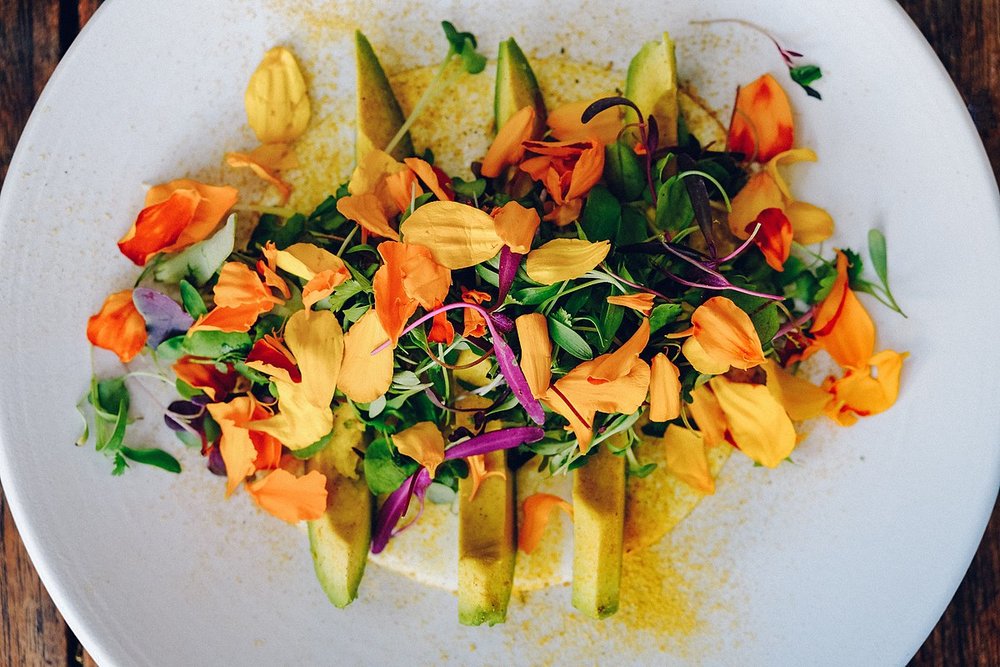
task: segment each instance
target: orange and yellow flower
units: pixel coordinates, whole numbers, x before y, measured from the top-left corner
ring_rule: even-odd
[[[128,363],[142,350],[147,340],[146,322],[133,303],[132,289],[128,289],[109,295],[98,313],[89,318],[87,326],[87,337],[92,345],[114,352],[123,363]]]
[[[794,144],[794,124],[791,107],[787,94],[771,74],[766,74],[739,89],[728,137],[728,150],[741,152],[750,160],[765,162],[781,152],[789,150]]]
[[[384,263],[376,272],[372,282],[375,299],[375,310],[389,340],[395,345],[407,322],[419,305],[430,310],[444,302],[451,284],[450,270],[433,260],[430,249],[418,244],[387,241],[377,246]]]
[[[597,139],[591,138],[583,141],[557,142],[525,141],[523,145],[527,151],[536,154],[520,162],[520,168],[530,175],[532,179],[542,183],[552,200],[544,219],[555,222],[559,226],[565,226],[578,219],[582,209],[583,199],[603,175],[605,154],[604,147]]]

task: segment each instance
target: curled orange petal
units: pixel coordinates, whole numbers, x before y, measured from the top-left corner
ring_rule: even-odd
[[[512,252],[520,254],[528,254],[541,220],[535,208],[526,208],[515,201],[510,201],[501,208],[494,210],[493,215],[495,230],[502,242],[508,246]]]
[[[837,250],[837,276],[831,291],[818,308],[811,329],[818,345],[827,350],[837,363],[846,368],[859,368],[865,365],[874,352],[875,338],[874,322],[849,286],[848,259],[844,253]]]
[[[707,354],[720,363],[726,363],[736,368],[745,370],[763,363],[764,357],[759,337],[749,316],[729,299],[725,297],[713,297],[697,308],[691,316],[692,335]]]
[[[744,186],[732,200],[728,220],[729,229],[733,235],[740,239],[746,239],[749,235],[745,228],[752,225],[763,210],[771,208],[782,209],[785,205],[785,200],[778,185],[767,171],[761,171],[751,175]]]
[[[544,493],[536,493],[527,497],[522,505],[524,519],[518,527],[519,549],[524,553],[529,554],[533,552],[540,543],[550,518],[551,511],[557,507],[573,518],[573,509],[571,504],[565,500],[555,495]]]
[[[296,477],[291,473],[283,469],[275,469],[261,479],[250,483],[246,488],[253,501],[262,509],[276,517],[290,523],[320,519],[326,510],[327,502],[326,476],[314,469],[302,477]]]
[[[596,141],[591,140],[588,147],[581,154],[572,170],[572,174],[569,185],[564,196],[565,200],[572,200],[584,197],[601,178],[604,170],[605,156],[604,147]]]
[[[227,364],[225,372],[219,370],[213,361],[186,356],[177,360],[171,367],[178,379],[193,387],[202,391],[213,401],[218,400],[233,391],[240,376],[232,367]]]
[[[653,307],[654,300],[655,296],[647,292],[636,292],[638,293],[608,296],[606,300],[609,304],[617,305],[627,307],[637,311],[648,317]]]
[[[444,438],[438,426],[431,422],[420,422],[408,428],[391,436],[393,444],[400,453],[411,458],[427,469],[432,479],[435,475],[436,469],[444,460]]]
[[[761,211],[754,222],[747,225],[745,231],[749,233],[759,224],[761,226],[754,237],[754,243],[760,250],[769,266],[776,271],[783,272],[784,265],[790,254],[793,235],[792,225],[788,218],[780,208],[768,208]]]
[[[519,162],[524,154],[523,142],[530,138],[535,121],[535,110],[530,106],[526,106],[512,115],[499,130],[482,163],[481,172],[484,177],[495,178],[508,166]]]
[[[258,177],[275,187],[279,195],[281,204],[286,203],[292,192],[292,186],[281,178],[279,174],[281,169],[294,167],[296,163],[294,155],[286,144],[266,144],[259,147],[250,153],[232,152],[226,153],[225,158],[227,165],[236,168],[248,168]]]
[[[440,201],[450,201],[454,200],[454,196],[449,193],[443,186],[439,176],[432,165],[422,159],[413,157],[404,159],[404,163],[431,191]]]
[[[337,210],[348,219],[358,223],[365,230],[374,236],[399,241],[399,235],[390,225],[382,204],[375,194],[365,193],[356,195],[348,195],[337,200]]]
[[[143,267],[150,257],[174,245],[182,233],[192,222],[201,197],[199,193],[190,189],[178,189],[163,201],[147,206],[141,211],[130,229],[118,242],[119,250],[134,263]]]
[[[123,363],[128,363],[142,350],[147,340],[146,322],[134,304],[132,290],[128,289],[109,295],[98,312],[89,318],[87,326],[87,337],[92,345],[114,352]]]
[[[794,143],[794,125],[791,107],[786,93],[772,75],[765,74],[739,90],[728,138],[728,150],[741,152],[749,159],[766,162],[779,153],[791,149]]]
[[[649,406],[648,417],[651,422],[666,422],[677,418],[681,411],[681,386],[679,376],[679,369],[661,352],[654,356],[651,363],[649,394]]]
[[[507,472],[505,463],[502,468],[487,469],[487,459],[486,455],[475,455],[465,458],[469,468],[469,476],[472,487],[469,494],[469,501],[474,499],[482,482],[489,477],[497,477],[501,479],[506,479]],[[501,457],[500,461],[505,462],[505,457]]]
[[[163,252],[175,252],[207,238],[212,234],[238,199],[238,190],[228,186],[213,186],[191,179],[178,179],[150,188],[147,192],[144,206],[148,207],[166,200],[177,190],[193,190],[201,196],[189,225],[183,229],[175,241],[170,245],[162,249]]]

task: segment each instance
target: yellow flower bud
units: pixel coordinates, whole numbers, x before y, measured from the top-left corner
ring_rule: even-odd
[[[296,140],[305,130],[309,121],[311,110],[305,82],[294,55],[285,47],[275,47],[268,51],[251,77],[245,95],[245,103],[249,124],[262,143],[286,143]]]

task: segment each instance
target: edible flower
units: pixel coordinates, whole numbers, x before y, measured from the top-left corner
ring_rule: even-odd
[[[297,61],[289,48],[276,47],[267,51],[249,80],[244,99],[248,122],[261,144],[290,143],[299,137],[307,128],[311,113],[311,108],[305,82]]]
[[[259,316],[272,310],[275,305],[283,303],[282,299],[273,295],[270,289],[263,283],[258,275],[241,262],[227,262],[222,267],[218,281],[213,289],[216,307],[205,315],[199,317],[191,327],[189,333],[201,330],[215,330],[229,332],[248,332]]]
[[[277,267],[307,281],[302,290],[303,305],[308,308],[331,294],[335,288],[342,284],[350,278],[350,273],[342,259],[330,252],[311,243],[296,243],[283,250],[277,251],[276,256]]]
[[[791,149],[794,143],[794,126],[791,107],[787,94],[771,74],[765,74],[739,89],[728,137],[728,150],[743,153],[747,159],[765,162],[781,152]]]
[[[759,337],[749,316],[727,297],[713,297],[705,302],[695,310],[691,317],[691,329],[678,335],[690,335],[707,358],[725,368],[733,367],[744,370],[755,367],[765,361]],[[690,361],[693,357],[692,348],[687,348],[684,353]]]
[[[681,411],[681,386],[678,368],[662,352],[657,354],[653,357],[650,367],[649,404],[648,418],[652,422],[666,422],[677,418]]]
[[[309,521],[319,519],[326,512],[328,492],[326,487],[327,481],[326,477],[318,471],[314,470],[301,477],[297,477],[286,470],[280,468],[272,471],[262,478],[248,484],[246,490],[256,504],[262,509],[276,517],[292,524],[302,521]]]
[[[464,312],[464,324],[463,337],[482,337],[487,333],[487,329],[485,317],[478,310],[466,309]],[[462,300],[467,303],[480,305],[491,300],[492,297],[487,293],[477,290],[469,290],[463,287],[462,290]]]
[[[347,332],[344,337],[344,356],[337,387],[353,402],[363,404],[368,403],[385,394],[391,385],[393,374],[393,352],[391,348],[387,348],[374,355],[370,352],[388,338],[376,311],[372,309],[367,311]]]
[[[488,178],[494,178],[498,176],[509,166],[520,162],[525,152],[524,142],[530,139],[535,123],[535,110],[530,106],[526,106],[514,113],[499,129],[495,138],[482,162],[481,174]]]
[[[706,443],[702,433],[674,424],[669,424],[662,440],[666,455],[667,468],[679,479],[705,495],[713,495],[715,490],[715,481],[710,472],[706,450]]]
[[[279,192],[279,201],[283,206],[288,200],[292,191],[292,186],[280,178],[280,172],[298,166],[297,159],[287,144],[263,144],[249,153],[237,152],[226,153],[225,158],[227,165],[236,168],[248,168],[257,176],[273,186]]]
[[[565,226],[578,219],[582,209],[583,199],[602,177],[604,169],[604,146],[596,139],[590,138],[584,141],[558,142],[524,141],[523,145],[527,151],[537,154],[521,162],[520,168],[530,175],[532,179],[542,183],[551,197],[544,219],[555,222],[560,227]]]
[[[837,275],[830,292],[817,309],[810,331],[818,346],[825,350],[844,368],[861,368],[866,366],[874,351],[875,343],[875,328],[870,316],[854,292],[849,286],[848,261],[846,254],[838,250],[836,264]]]
[[[87,326],[87,337],[91,344],[114,352],[123,363],[128,363],[140,352],[147,342],[146,322],[134,305],[132,290],[124,290],[110,295],[106,299],[98,313],[89,318]]]
[[[893,405],[897,400],[903,361],[909,355],[891,350],[884,350],[871,357],[865,367],[848,369],[844,377],[839,379],[828,378],[824,385],[832,397],[826,408],[826,414],[840,425],[848,426],[856,422],[858,416],[869,416],[883,412]]]
[[[484,454],[469,456],[466,460],[469,470],[469,478],[471,488],[469,492],[469,501],[474,500],[482,484],[487,478],[494,477],[505,480],[508,473],[506,469],[505,458],[489,457]],[[488,458],[492,459],[488,464]]]
[[[384,330],[394,346],[410,318],[419,305],[429,309],[438,307],[446,297],[451,283],[450,270],[436,262],[428,248],[420,244],[386,241],[378,245],[378,251],[384,263],[375,273],[372,283],[375,300],[375,310]]]
[[[391,436],[393,444],[400,453],[411,458],[427,470],[433,480],[437,468],[444,460],[444,438],[437,426],[431,422],[420,422],[408,428]]]
[[[607,296],[606,302],[613,305],[617,305],[627,307],[639,312],[648,317],[652,310],[655,298],[653,294],[646,292],[638,292],[628,294]]]
[[[725,416],[728,431],[739,450],[761,465],[772,468],[776,467],[791,454],[797,442],[797,437],[792,422],[784,408],[765,385],[731,381],[726,376],[716,376],[709,381],[709,385]]]
[[[220,401],[234,391],[243,377],[228,364],[224,364],[225,371],[220,370],[215,363],[205,359],[201,359],[186,355],[177,360],[171,367],[177,378],[188,385],[203,392],[211,401]]]
[[[435,261],[448,269],[462,269],[484,262],[496,256],[504,243],[497,233],[494,219],[484,211],[463,203],[448,201],[431,201],[417,208],[402,224],[400,229],[406,242],[421,245],[429,249]]]
[[[179,179],[150,188],[146,196],[145,206],[139,214],[129,231],[119,240],[118,245],[122,253],[137,265],[144,266],[151,257],[160,252],[173,253],[205,239],[215,230],[224,216],[235,203],[238,194],[236,189],[226,186],[211,186],[189,179]]]
[[[609,241],[591,242],[579,239],[560,238],[549,241],[528,253],[525,263],[525,269],[529,278],[538,283],[548,285],[581,277],[598,266],[607,256],[611,248]]]
[[[520,365],[532,394],[535,398],[539,399],[543,397],[547,391],[551,380],[551,364],[552,348],[548,330],[548,322],[545,316],[540,313],[529,313],[518,317],[515,321],[517,333],[521,348],[521,360]]]
[[[495,231],[502,241],[513,253],[526,254],[531,250],[531,245],[541,221],[537,211],[533,208],[527,208],[515,201],[510,201],[503,206],[494,210],[492,214]]]
[[[226,403],[208,403],[207,408],[212,417],[219,425],[221,432],[219,449],[226,468],[227,478],[226,497],[230,496],[241,482],[256,471],[275,468],[280,461],[282,444],[276,438],[264,432],[249,428],[252,422],[270,417],[270,412],[265,409],[251,396],[239,396]]]
[[[586,123],[581,122],[581,117],[584,111],[592,104],[593,100],[568,103],[548,112],[547,123],[551,130],[552,136],[559,141],[566,142],[578,142],[594,138],[605,146],[615,143],[622,129],[622,118],[621,107],[610,107],[603,110],[598,113]]]
[[[573,506],[561,497],[545,493],[536,493],[527,497],[522,504],[523,520],[518,523],[518,529],[519,550],[526,554],[532,553],[539,545],[549,522],[552,510],[557,508],[565,512],[568,516],[573,517]]]
[[[588,451],[593,437],[594,418],[597,412],[629,414],[636,411],[646,398],[650,382],[650,366],[638,356],[648,342],[650,331],[649,320],[645,317],[633,336],[615,351],[582,363],[551,385],[542,400],[551,409],[567,419],[582,452]]]

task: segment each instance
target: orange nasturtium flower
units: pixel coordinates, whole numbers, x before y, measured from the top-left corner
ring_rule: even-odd
[[[226,372],[220,371],[212,361],[188,356],[183,356],[175,362],[171,367],[178,379],[193,387],[202,391],[213,401],[219,400],[233,392],[241,377],[230,365],[226,364]]]
[[[342,284],[350,278],[350,273],[342,259],[328,251],[310,243],[296,243],[276,253],[276,265],[283,270],[307,281],[302,290],[303,305],[308,308],[331,294],[335,288]]]
[[[713,297],[697,308],[691,316],[692,327],[688,332],[707,357],[720,365],[746,370],[761,364],[765,360],[759,337],[749,316],[727,297]]]
[[[262,372],[270,376],[276,376],[288,382],[301,382],[301,373],[294,356],[281,339],[273,334],[265,334],[262,338],[256,341],[247,356],[246,361],[257,363],[257,368]]]
[[[250,78],[244,99],[248,122],[262,144],[289,143],[296,139],[306,130],[311,114],[310,103],[304,78],[292,52],[285,47],[275,47],[266,52],[262,60]]]
[[[548,390],[542,400],[554,411],[566,418],[579,443],[581,451],[586,452],[593,438],[593,422],[597,412],[629,414],[638,409],[646,399],[650,382],[650,366],[638,356],[648,342],[650,331],[649,320],[644,318],[634,335],[617,350],[582,363],[554,383]]]
[[[384,263],[375,273],[372,283],[375,300],[375,310],[389,340],[395,345],[399,336],[418,306],[431,310],[444,302],[451,284],[450,270],[435,261],[427,247],[413,243],[386,241],[377,246]]]
[[[637,292],[628,294],[608,296],[606,300],[608,304],[618,305],[630,308],[648,317],[652,310],[655,298],[654,295],[647,292]]]
[[[530,252],[525,261],[525,270],[529,278],[538,283],[548,285],[578,278],[597,267],[606,258],[611,248],[609,241],[591,242],[579,239],[560,238],[551,240]]]
[[[524,517],[518,526],[519,549],[526,554],[530,554],[538,547],[549,521],[551,512],[554,508],[559,508],[572,518],[573,514],[573,506],[561,497],[545,493],[535,493],[525,499],[522,505]]]
[[[436,472],[436,468],[445,461],[445,443],[444,438],[438,426],[431,422],[420,422],[391,436],[393,444],[400,453],[413,459],[428,471],[432,480]]]
[[[325,511],[327,506],[326,476],[318,471],[314,470],[301,477],[296,477],[286,470],[280,468],[272,471],[262,478],[247,484],[246,490],[256,504],[262,509],[284,521],[294,523],[319,519]]]
[[[226,403],[208,403],[207,408],[213,419],[219,424],[221,432],[219,447],[222,458],[226,465],[227,477],[226,496],[230,495],[244,479],[258,470],[273,469],[279,465],[281,453],[281,443],[270,434],[250,429],[251,422],[269,417],[270,413],[251,396],[239,396]]]
[[[751,175],[746,184],[733,199],[728,221],[730,231],[739,239],[746,239],[757,221],[765,224],[766,220],[760,220],[761,213],[768,209],[778,209],[785,215],[791,228],[792,237],[795,241],[807,245],[824,241],[832,235],[834,227],[832,218],[827,211],[811,204],[795,199],[779,170],[780,166],[803,161],[816,162],[817,156],[811,149],[799,148],[781,152],[769,160],[765,168]]]
[[[531,245],[541,221],[537,211],[533,208],[527,208],[515,201],[510,201],[502,207],[495,209],[492,214],[496,232],[504,244],[508,246],[513,253],[526,254],[531,250]]]
[[[779,153],[790,149],[794,143],[794,125],[791,107],[787,94],[773,76],[766,74],[739,89],[728,137],[728,150],[742,152],[748,160],[754,159],[764,163]]]
[[[464,309],[464,324],[463,337],[481,337],[485,335],[487,331],[487,324],[484,316],[478,311],[468,308]],[[493,299],[490,294],[477,290],[469,290],[463,287],[462,290],[462,300],[467,303],[480,305]]]
[[[568,225],[578,218],[582,209],[583,199],[603,175],[605,155],[603,145],[595,137],[583,141],[571,142],[554,142],[526,141],[522,144],[528,151],[537,154],[521,162],[520,168],[531,176],[533,180],[543,183],[551,198],[552,206],[543,219],[553,221],[559,226]]]
[[[868,362],[867,367],[860,369],[849,369],[843,378],[836,380],[830,377],[824,384],[832,396],[832,401],[827,405],[826,414],[841,425],[851,425],[856,421],[858,416],[868,416],[885,411],[894,404],[898,396],[900,379],[903,361],[909,355],[891,350],[884,350],[875,354]],[[875,375],[871,372],[870,367],[877,369]]]
[[[87,337],[92,345],[114,352],[123,363],[129,363],[142,349],[148,340],[145,320],[134,305],[132,291],[128,289],[109,295],[98,313],[89,318],[87,326]]]
[[[292,192],[292,186],[280,178],[280,172],[298,166],[298,162],[294,153],[288,145],[283,143],[261,145],[250,153],[236,152],[228,152],[225,156],[226,163],[230,166],[236,168],[248,168],[257,176],[273,186],[279,194],[281,204],[286,204]]]
[[[768,265],[776,271],[782,272],[784,264],[790,255],[793,236],[793,230],[791,222],[780,208],[769,208],[761,211],[754,222],[749,224],[746,231],[750,232],[758,223],[760,227],[754,239],[754,243],[761,251]]]
[[[520,162],[524,154],[524,142],[532,138],[536,114],[532,107],[526,106],[512,115],[498,131],[496,136],[482,162],[481,174],[488,178],[494,178],[498,176],[509,166]]]
[[[548,390],[551,380],[551,364],[552,348],[548,330],[547,318],[540,313],[530,313],[519,316],[515,321],[518,338],[522,352],[520,366],[534,398],[539,399],[543,397]]]
[[[547,123],[551,130],[551,135],[560,141],[567,142],[585,141],[590,138],[596,138],[602,145],[609,145],[616,142],[622,129],[622,118],[621,107],[610,107],[598,113],[587,123],[581,123],[581,115],[591,104],[593,100],[573,102],[565,104],[549,112],[547,118]]]
[[[652,360],[649,390],[649,404],[648,419],[653,422],[666,422],[675,419],[680,415],[681,407],[679,369],[661,352],[655,355]]]
[[[440,201],[454,201],[454,196],[445,188],[450,186],[450,181],[446,174],[420,158],[411,157],[404,159],[404,163],[428,188]]]
[[[703,494],[710,495],[715,492],[715,481],[710,472],[706,450],[706,443],[702,433],[674,424],[669,424],[663,438],[663,443],[666,453],[667,469],[682,481]]]
[[[214,231],[227,212],[235,204],[238,194],[236,189],[226,186],[211,186],[189,179],[179,179],[152,187],[147,193],[144,207],[130,229],[118,242],[121,252],[137,265],[142,266],[154,255],[161,252],[171,253],[176,252],[205,239]]]
[[[268,312],[276,305],[283,303],[282,299],[273,295],[269,287],[264,284],[259,275],[240,262],[227,262],[222,267],[218,281],[213,289],[216,307],[198,319],[189,329],[189,333],[200,330],[215,330],[229,332],[248,332],[261,314]]]
[[[393,351],[390,346],[374,355],[370,353],[387,340],[388,336],[380,321],[377,312],[373,309],[366,312],[346,333],[344,339],[344,357],[338,382],[338,387],[354,403],[368,403],[385,394],[392,382],[393,372]]]
[[[848,258],[844,253],[837,250],[837,276],[830,292],[817,309],[810,331],[817,345],[827,350],[837,363],[846,368],[862,368],[866,366],[874,351],[875,343],[875,330],[873,321],[856,295],[849,287]]]
[[[284,298],[289,300],[291,293],[285,280],[276,272],[277,268],[277,257],[278,251],[273,241],[267,241],[262,249],[263,258],[258,261],[256,267],[257,271],[261,276],[263,282],[267,287],[279,290]]]
[[[330,406],[339,380],[344,352],[344,338],[340,324],[333,312],[300,310],[291,316],[285,324],[285,343],[297,362],[301,376],[300,382],[290,381],[261,362],[248,362],[248,366],[269,375],[278,393],[278,414],[263,420],[250,423],[252,428],[273,435],[290,449],[297,450],[309,446],[328,434],[333,426],[333,413]]]

